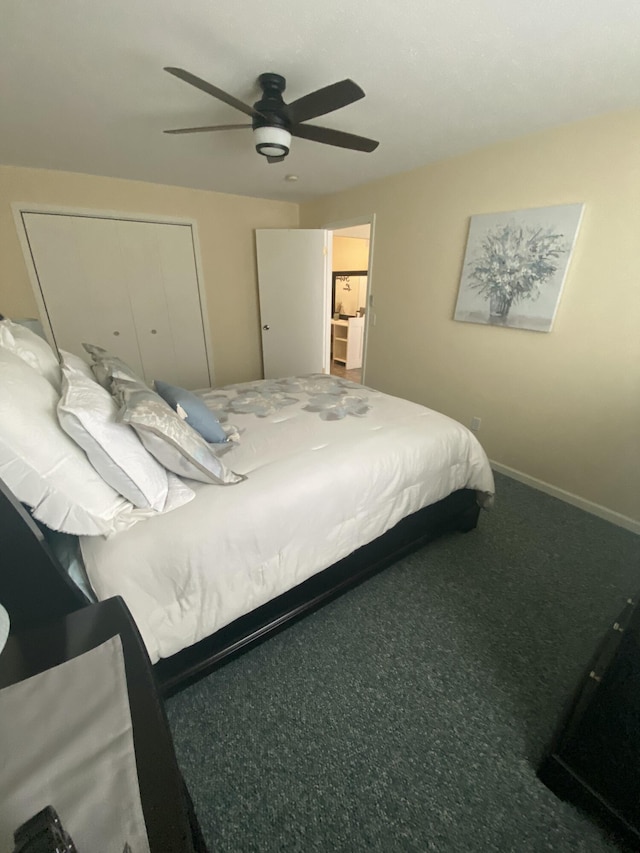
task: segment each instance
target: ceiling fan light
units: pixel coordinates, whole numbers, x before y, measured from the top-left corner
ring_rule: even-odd
[[[253,132],[255,145],[257,152],[265,156],[286,156],[289,152],[291,138],[291,134],[283,128],[270,126],[257,127]]]

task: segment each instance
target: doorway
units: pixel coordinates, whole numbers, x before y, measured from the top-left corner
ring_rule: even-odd
[[[367,312],[369,305],[369,281],[371,221],[340,227],[328,227],[332,234],[332,292],[331,301],[330,374],[361,383],[364,375]]]
[[[375,219],[372,215],[355,221],[334,222],[317,229],[256,229],[256,248],[264,378],[274,378],[312,373],[333,374],[363,383],[365,379],[369,320],[375,326],[371,282]]]

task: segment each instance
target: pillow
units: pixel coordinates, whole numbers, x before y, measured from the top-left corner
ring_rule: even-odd
[[[129,517],[133,506],[107,484],[93,468],[82,450],[67,436],[58,423],[56,412],[58,396],[51,383],[19,357],[0,347],[0,476],[18,499],[31,507],[36,518],[52,529],[79,535],[109,534],[136,522]]]
[[[214,414],[207,406],[203,399],[189,391],[156,379],[154,386],[158,394],[182,417],[181,413],[178,409],[178,405],[186,414],[184,420],[208,442],[213,443],[219,443],[227,441],[227,435]]]
[[[238,483],[247,478],[227,469],[202,437],[178,416],[158,394],[135,383],[114,377],[112,384],[112,390],[122,406],[117,419],[134,427],[143,444],[154,457],[169,470],[179,475],[204,482],[225,485]]]
[[[33,331],[22,325],[15,323],[5,318],[0,323],[0,346],[17,356],[47,379],[59,394],[61,386],[61,374],[58,358],[48,343]]]
[[[106,389],[110,390],[111,381],[114,376],[136,382],[146,387],[148,387],[144,380],[128,365],[118,357],[110,353],[101,347],[83,342],[82,346],[90,355],[93,361],[92,370],[98,382]]]
[[[169,491],[166,472],[145,449],[135,433],[130,427],[116,421],[118,408],[113,398],[94,378],[70,366],[68,358],[65,354],[62,369],[62,395],[57,407],[58,420],[63,429],[85,452],[89,460],[103,480],[137,507],[162,511]]]
[[[80,372],[85,376],[95,382],[97,381],[89,364],[82,358],[74,354],[61,349],[59,349],[60,358],[62,366],[66,366]]]

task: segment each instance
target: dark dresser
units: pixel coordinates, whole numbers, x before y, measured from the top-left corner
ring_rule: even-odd
[[[549,752],[539,770],[539,778],[559,796],[596,815],[605,822],[633,849],[640,849],[640,608],[637,596],[628,600],[625,607],[604,638],[575,693]]]

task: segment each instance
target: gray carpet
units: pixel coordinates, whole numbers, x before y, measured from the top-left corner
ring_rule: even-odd
[[[270,853],[274,851],[544,851],[604,851],[617,849],[601,828],[543,787],[534,771],[552,735],[559,714],[602,636],[628,596],[640,589],[640,538],[507,478],[497,476],[497,504],[472,534],[448,536],[412,555],[168,701],[168,711],[178,756],[209,846],[217,853]]]

